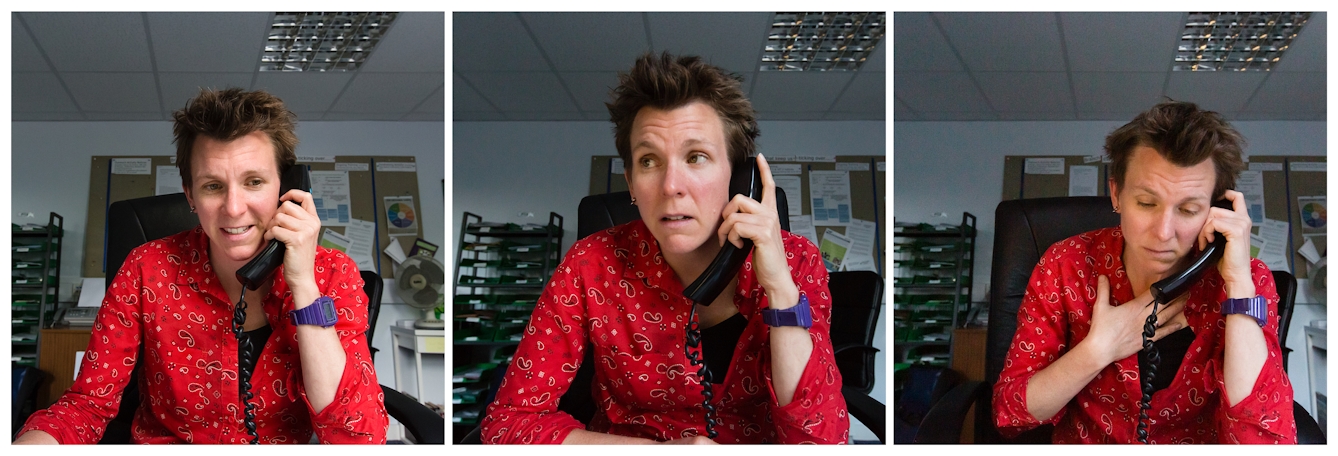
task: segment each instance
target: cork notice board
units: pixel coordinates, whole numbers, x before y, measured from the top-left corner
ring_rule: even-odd
[[[413,201],[413,234],[403,233],[400,243],[406,252],[412,247],[414,238],[422,236],[421,215],[421,201],[417,186],[416,159],[411,156],[338,156],[333,158],[325,157],[305,158],[298,163],[310,166],[313,171],[346,171],[349,176],[350,216],[354,219],[372,221],[377,225],[374,245],[375,267],[385,279],[393,276],[392,260],[382,252],[391,240],[390,222],[384,197],[411,197]],[[96,156],[92,158],[88,214],[88,229],[85,236],[84,259],[81,270],[83,277],[105,277],[106,211],[110,204],[117,201],[154,195],[158,166],[174,165],[171,156]],[[122,159],[141,160],[150,160],[149,174],[122,174],[126,172],[140,172],[142,167],[126,167],[124,161],[113,173],[113,161]],[[344,234],[344,227],[331,226],[323,228]]]
[[[882,156],[791,157],[790,157],[768,157],[768,161],[774,170],[781,166],[797,171],[799,177],[801,192],[786,191],[786,195],[791,207],[801,207],[801,212],[791,211],[790,216],[812,215],[812,201],[810,197],[810,176],[813,171],[847,171],[849,176],[850,204],[850,216],[855,219],[873,222],[876,228],[873,250],[875,268],[881,273],[887,243],[886,228],[881,222],[886,211],[886,158]],[[594,156],[591,160],[591,173],[589,195],[626,191],[627,187],[620,161],[617,156]],[[818,225],[815,230],[819,240],[827,228],[844,235],[847,227]]]
[[[1003,187],[1001,201],[1032,198],[1079,196],[1093,196],[1093,193],[1084,191],[1094,189],[1094,196],[1108,196],[1107,179],[1107,166],[1099,156],[1005,156]],[[1086,174],[1074,174],[1086,171]]]

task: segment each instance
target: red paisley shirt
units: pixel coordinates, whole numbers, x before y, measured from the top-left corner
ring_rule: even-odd
[[[1115,226],[1074,236],[1051,246],[1035,267],[1018,314],[1018,328],[994,391],[994,423],[1004,435],[1013,436],[1042,424],[1056,424],[1053,440],[1058,443],[1136,443],[1141,387],[1137,353],[1106,367],[1055,416],[1040,422],[1027,411],[1026,387],[1030,378],[1083,340],[1089,333],[1099,274],[1110,278],[1112,303],[1127,303],[1136,296],[1121,260],[1124,243],[1121,229]],[[1268,321],[1263,330],[1269,355],[1249,396],[1231,407],[1225,393],[1223,368],[1225,321],[1219,310],[1226,297],[1223,279],[1214,267],[1192,286],[1184,313],[1195,337],[1169,387],[1152,394],[1149,429],[1149,443],[1296,443],[1292,388],[1283,366],[1278,340],[1277,292],[1271,274],[1261,261],[1253,258],[1251,265],[1256,291],[1268,301]]]
[[[142,365],[138,384],[144,400],[134,415],[131,431],[134,443],[246,443],[250,438],[243,424],[238,378],[238,343],[231,329],[233,306],[209,263],[207,237],[199,227],[145,244],[132,251],[112,282],[97,318],[76,383],[51,407],[33,414],[22,430],[43,430],[62,443],[96,443],[117,411],[133,365]],[[316,281],[323,295],[333,298],[339,317],[336,329],[347,356],[335,401],[320,412],[313,411],[304,393],[296,333],[286,314],[292,308],[290,292],[280,269],[262,305],[274,333],[264,347],[251,380],[257,428],[261,443],[308,443],[313,433],[325,443],[384,443],[388,418],[365,336],[369,317],[361,278],[355,264],[343,253],[319,247],[315,262]]]
[[[575,243],[557,269],[539,301],[497,395],[482,422],[482,441],[489,443],[561,443],[572,429],[584,428],[580,422],[557,409],[557,402],[569,388],[589,342],[593,343],[596,366],[594,396],[601,408],[588,427],[592,431],[663,441],[705,434],[702,388],[696,370],[685,355],[685,332],[692,303],[682,295],[683,286],[662,256],[657,243],[643,222],[639,220],[592,235]],[[733,301],[748,323],[738,342],[723,383],[712,385],[718,419],[718,443],[845,443],[848,439],[849,421],[830,339],[830,298],[827,288],[828,277],[817,248],[803,237],[783,232],[783,241],[794,281],[809,300],[814,323],[810,331],[814,347],[791,403],[780,407],[771,384],[769,335],[761,315],[768,301],[752,270],[751,255],[738,277],[738,286]]]

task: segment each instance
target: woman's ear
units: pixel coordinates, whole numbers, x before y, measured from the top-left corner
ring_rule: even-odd
[[[1116,182],[1114,178],[1108,178],[1108,193],[1110,197],[1112,206],[1118,213],[1119,203],[1118,198],[1119,186]]]

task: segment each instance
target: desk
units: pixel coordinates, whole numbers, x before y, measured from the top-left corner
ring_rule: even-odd
[[[969,381],[983,381],[985,377],[985,355],[987,340],[987,328],[981,327],[971,327],[954,329],[951,349],[952,369],[959,372]],[[974,443],[975,416],[976,412],[974,404],[969,410],[963,422],[961,443]]]
[[[440,355],[444,367],[444,351],[445,345],[444,330],[431,330],[407,328],[396,326],[391,326],[392,341],[395,352],[393,357],[396,387],[400,391],[413,397],[422,403],[426,400],[423,389],[423,354]],[[412,390],[405,384],[406,376],[402,375],[401,359],[406,357],[405,364],[411,357],[415,371],[413,386]],[[444,395],[445,384],[444,379],[436,384],[441,386]],[[416,391],[416,394],[411,394],[410,391]]]
[[[40,342],[39,369],[51,375],[38,389],[38,408],[50,407],[74,382],[75,362],[75,352],[86,350],[91,336],[91,328],[46,329],[41,330]]]
[[[1311,403],[1311,412],[1322,429],[1326,429],[1327,387],[1327,328],[1317,328],[1312,325],[1308,325],[1304,328],[1306,339],[1308,368],[1311,393],[1308,399]]]

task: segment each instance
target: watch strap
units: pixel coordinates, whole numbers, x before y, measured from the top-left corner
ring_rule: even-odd
[[[798,304],[786,309],[763,309],[762,314],[764,323],[771,327],[792,326],[798,326],[807,329],[812,327],[812,319],[810,305],[805,294],[800,294],[800,298]]]
[[[312,304],[301,309],[293,310],[288,313],[291,322],[295,325],[314,325],[326,328],[333,326],[337,323],[338,319],[334,306],[333,300],[327,296],[321,296],[315,300]]]
[[[1266,299],[1257,295],[1250,298],[1229,298],[1222,302],[1221,312],[1223,316],[1234,314],[1244,314],[1253,317],[1261,328],[1266,325],[1267,303]]]

